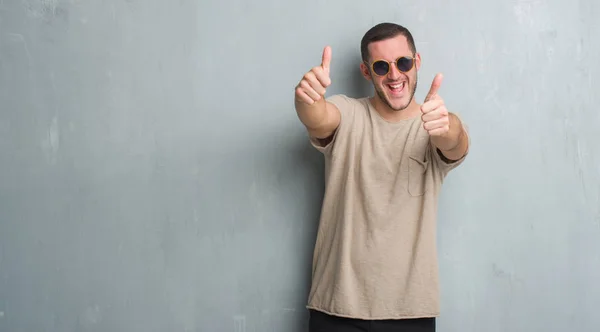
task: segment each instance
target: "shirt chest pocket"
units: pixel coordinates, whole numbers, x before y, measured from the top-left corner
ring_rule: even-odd
[[[430,163],[428,151],[429,149],[429,143],[427,139],[422,139],[415,142],[407,159],[408,165],[408,181],[407,185],[409,196],[421,196],[425,194],[427,190],[427,185],[426,181],[427,177],[427,172]]]
[[[411,196],[421,196],[425,194],[426,190],[426,173],[429,164],[429,160],[424,160],[418,157],[410,155],[408,162],[408,191]]]

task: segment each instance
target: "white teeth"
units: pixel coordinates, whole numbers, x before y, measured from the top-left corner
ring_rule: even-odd
[[[389,86],[393,89],[398,89],[402,87],[403,87],[404,83],[400,83],[400,84],[391,85]]]

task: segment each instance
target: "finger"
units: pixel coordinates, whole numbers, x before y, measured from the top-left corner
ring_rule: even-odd
[[[442,111],[443,112],[439,112],[436,111],[428,113],[422,115],[422,122],[428,122],[435,121],[440,119],[447,118],[447,113]]]
[[[316,78],[320,83],[323,87],[327,87],[331,84],[331,80],[327,71],[320,67],[316,67],[312,70]]]
[[[326,90],[325,88],[319,79],[317,79],[316,75],[313,74],[315,73],[310,73],[312,74],[306,75],[305,81],[307,81],[312,89],[318,93],[318,94],[323,95],[325,94]]]
[[[322,59],[322,63],[321,65],[328,73],[330,69],[331,58],[332,56],[332,51],[330,46],[326,46],[323,52]]]
[[[310,105],[314,104],[314,100],[309,97],[301,86],[296,89],[296,95],[299,100]]]
[[[444,104],[443,100],[432,100],[425,102],[421,107],[421,109],[422,113],[426,114],[431,112],[439,108]]]
[[[441,127],[443,128],[439,128],[432,130],[428,131],[429,135],[432,136],[441,136],[445,134],[449,131],[449,127]]]
[[[439,119],[432,121],[424,122],[423,126],[425,130],[430,131],[442,128],[444,128],[449,125],[447,119]]]
[[[440,87],[442,82],[443,76],[441,73],[439,73],[435,76],[429,91],[425,99],[425,103],[426,102],[430,100],[437,94],[438,90]]]
[[[301,80],[300,87],[301,85],[303,91],[314,101],[316,101],[320,100],[321,96],[318,92],[314,90],[308,82],[309,81],[304,80],[302,82]]]

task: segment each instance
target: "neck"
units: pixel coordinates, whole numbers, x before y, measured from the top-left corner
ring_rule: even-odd
[[[405,109],[401,110],[395,110],[390,107],[381,99],[377,93],[369,99],[376,110],[385,120],[392,122],[396,122],[400,121],[420,115],[420,106],[413,98],[409,104]]]

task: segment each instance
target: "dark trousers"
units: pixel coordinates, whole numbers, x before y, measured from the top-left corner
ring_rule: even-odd
[[[353,319],[333,316],[314,310],[310,310],[309,327],[309,332],[436,332],[436,318],[401,319],[397,320],[367,320]]]

